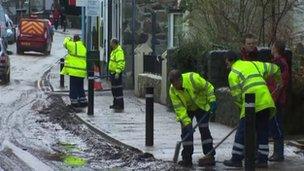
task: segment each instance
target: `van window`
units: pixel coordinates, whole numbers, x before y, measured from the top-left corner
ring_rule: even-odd
[[[43,11],[44,7],[44,1],[40,0],[31,0],[30,6],[31,12],[36,12]]]

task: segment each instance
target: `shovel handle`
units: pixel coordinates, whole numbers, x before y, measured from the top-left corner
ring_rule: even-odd
[[[239,127],[237,126],[235,127],[221,140],[215,147],[211,149],[212,150],[208,152],[205,156],[207,156],[211,155],[211,153],[217,149],[231,134]]]

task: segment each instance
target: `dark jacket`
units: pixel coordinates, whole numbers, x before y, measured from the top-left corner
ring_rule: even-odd
[[[256,47],[252,52],[248,52],[245,48],[242,48],[241,51],[241,59],[245,61],[259,61],[258,58],[258,51]]]
[[[280,105],[286,105],[287,101],[287,91],[290,80],[289,65],[288,65],[286,57],[282,56],[276,56],[272,61],[272,63],[276,64],[280,67],[282,80],[282,84],[280,89],[277,89],[277,84],[273,78],[271,77],[267,80],[267,84],[270,91],[271,93],[272,91],[272,96],[275,102]]]

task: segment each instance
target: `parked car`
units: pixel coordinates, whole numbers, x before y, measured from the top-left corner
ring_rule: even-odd
[[[8,43],[11,44],[15,43],[16,39],[16,28],[13,22],[6,13],[5,15],[6,23],[7,30],[6,35],[7,40],[8,38]]]
[[[3,40],[5,47],[7,47],[8,42],[7,35],[8,37],[7,30],[6,21],[4,7],[3,9],[2,5],[0,5],[0,36]]]
[[[52,39],[51,26],[50,28],[49,21],[45,19],[32,19],[34,18],[26,19],[25,18],[20,20],[18,28],[17,39],[16,46],[17,44],[17,54],[23,54],[25,50],[26,51],[35,51],[43,53],[46,55],[49,55],[51,51]]]
[[[6,48],[4,44],[4,42],[2,38],[0,38],[0,82],[6,84],[8,84],[10,81],[10,60],[6,50]]]

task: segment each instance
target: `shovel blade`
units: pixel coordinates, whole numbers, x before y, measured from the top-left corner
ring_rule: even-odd
[[[176,143],[175,151],[173,159],[174,164],[175,163],[177,163],[178,159],[181,146],[181,142],[180,141]]]

